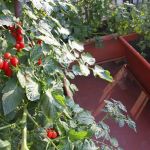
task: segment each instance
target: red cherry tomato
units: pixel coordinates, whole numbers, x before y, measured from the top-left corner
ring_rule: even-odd
[[[16,30],[17,34],[23,34],[23,30],[20,28],[19,28]]]
[[[17,50],[20,49],[20,44],[18,43],[16,43],[15,47]]]
[[[11,66],[12,64],[15,68],[19,63],[19,62],[18,58],[14,57],[13,56],[10,60]]]
[[[41,57],[38,61],[38,65],[41,65],[42,64],[42,60]]]
[[[0,69],[4,68],[3,67],[3,60],[4,59],[0,58]]]
[[[13,26],[9,26],[8,29],[12,32],[14,29],[15,31],[15,25],[11,25]]]
[[[52,135],[51,138],[54,139],[57,137],[57,132],[56,131],[52,131]]]
[[[16,36],[16,41],[21,42],[23,40],[23,36],[19,34],[19,35]]]
[[[37,44],[41,46],[42,44],[42,40],[39,40],[38,39]]]
[[[10,67],[8,67],[5,71],[5,75],[9,77],[11,77],[13,73]]]
[[[47,131],[47,136],[48,138],[52,138],[52,133],[53,135],[52,131]]]
[[[20,42],[19,45],[20,45],[20,49],[23,49],[25,46],[24,42]]]
[[[4,55],[5,60],[6,59],[10,59],[11,58],[11,54],[8,52],[7,51]]]
[[[3,62],[3,67],[2,68],[4,71],[8,69],[9,67],[9,63],[6,61]]]

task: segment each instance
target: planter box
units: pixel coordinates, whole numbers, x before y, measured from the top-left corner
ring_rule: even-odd
[[[120,39],[126,48],[125,50],[126,60],[127,58],[128,67],[129,69],[140,83],[146,91],[150,94],[150,64],[137,52],[135,48],[134,48],[128,43],[131,41],[133,41],[138,38],[138,35],[134,33],[134,34],[127,35],[125,36],[121,36]]]
[[[102,47],[99,48],[94,45],[96,45],[94,40],[89,41],[86,43],[85,43],[84,47],[85,51],[86,51],[92,54],[92,56],[97,60],[95,61],[101,63],[105,61],[109,61],[121,58],[125,56],[125,47],[119,39],[120,38],[117,38],[113,33],[112,35],[108,35],[104,36],[101,37],[102,43]]]

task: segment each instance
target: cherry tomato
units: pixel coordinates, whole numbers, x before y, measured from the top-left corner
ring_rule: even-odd
[[[8,29],[11,31],[15,30],[15,25],[11,25],[13,26],[9,26]]]
[[[8,67],[5,71],[5,75],[9,77],[11,77],[13,73],[10,67]]]
[[[19,62],[18,58],[14,57],[13,56],[10,60],[11,66],[12,64],[15,68],[19,63]]]
[[[53,135],[52,131],[47,131],[47,136],[48,138],[52,138],[52,133]]]
[[[23,40],[23,36],[19,34],[19,35],[16,36],[16,41],[21,42]]]
[[[57,132],[56,131],[52,131],[52,135],[51,138],[54,139],[57,137]]]
[[[4,71],[8,69],[9,67],[9,63],[6,61],[3,62],[3,67],[2,68]]]
[[[21,42],[19,43],[20,49],[23,49],[25,46],[24,42]]]
[[[17,31],[17,34],[23,34],[23,30],[20,28],[19,28],[15,31]]]
[[[20,44],[16,43],[15,47],[18,51],[20,48]]]
[[[41,46],[42,44],[42,40],[39,40],[38,39],[37,44]]]
[[[5,60],[6,59],[10,59],[11,58],[11,54],[8,52],[7,51],[4,55]]]
[[[4,68],[3,67],[3,60],[4,59],[0,58],[0,69]]]
[[[43,59],[39,58],[38,63],[38,65],[41,65],[42,64],[42,60]]]

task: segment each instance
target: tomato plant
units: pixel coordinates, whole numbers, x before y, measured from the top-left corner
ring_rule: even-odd
[[[0,49],[1,47],[0,60],[0,89],[1,93],[0,108],[0,149],[15,150],[45,150],[88,150],[107,149],[120,149],[117,140],[109,135],[109,127],[105,124],[105,120],[111,117],[113,118],[123,127],[125,123],[135,130],[135,123],[127,116],[125,107],[119,102],[114,100],[106,101],[105,111],[107,115],[97,123],[89,111],[85,110],[73,101],[73,94],[78,88],[70,81],[78,75],[88,76],[91,72],[92,74],[113,83],[113,79],[109,72],[98,65],[95,65],[95,59],[88,53],[83,51],[83,44],[75,40],[77,36],[70,32],[70,26],[71,18],[66,16],[71,12],[78,15],[75,7],[68,1],[40,0],[42,1],[34,0],[21,2],[22,6],[22,14],[19,18],[14,16],[14,11],[8,9],[15,4],[11,0],[0,3]],[[60,13],[65,11],[64,16]],[[67,42],[65,39],[66,35],[68,37]],[[73,27],[77,29],[78,25]],[[107,143],[102,139],[106,139]],[[60,15],[62,15],[60,20]],[[9,53],[6,57],[5,55]]]

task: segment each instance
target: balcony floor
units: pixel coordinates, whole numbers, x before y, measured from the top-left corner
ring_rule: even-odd
[[[122,63],[110,62],[112,63],[108,63],[101,65],[106,69],[108,69],[117,81],[115,84],[111,84],[105,81],[98,78],[93,77],[92,75],[88,77],[76,77],[76,79],[72,82],[76,84],[80,91],[76,92],[76,93],[74,97],[75,101],[85,108],[92,112],[98,122],[101,119],[102,115],[99,110],[104,106],[103,100],[112,98],[116,100],[121,101],[126,107],[130,116],[131,110],[132,108],[141,93],[142,89],[132,76],[127,70],[126,73],[122,72],[121,72],[123,64]],[[116,137],[118,140],[121,147],[126,150],[149,150],[150,148],[150,101],[147,101],[149,102],[145,105],[144,109],[140,115],[136,120],[137,129],[137,133],[136,133],[132,130],[126,127],[122,128],[119,128],[117,124],[110,120],[108,123],[110,125],[112,136]],[[120,80],[118,80],[118,79],[120,75],[124,77]],[[135,119],[133,116],[133,120]]]

